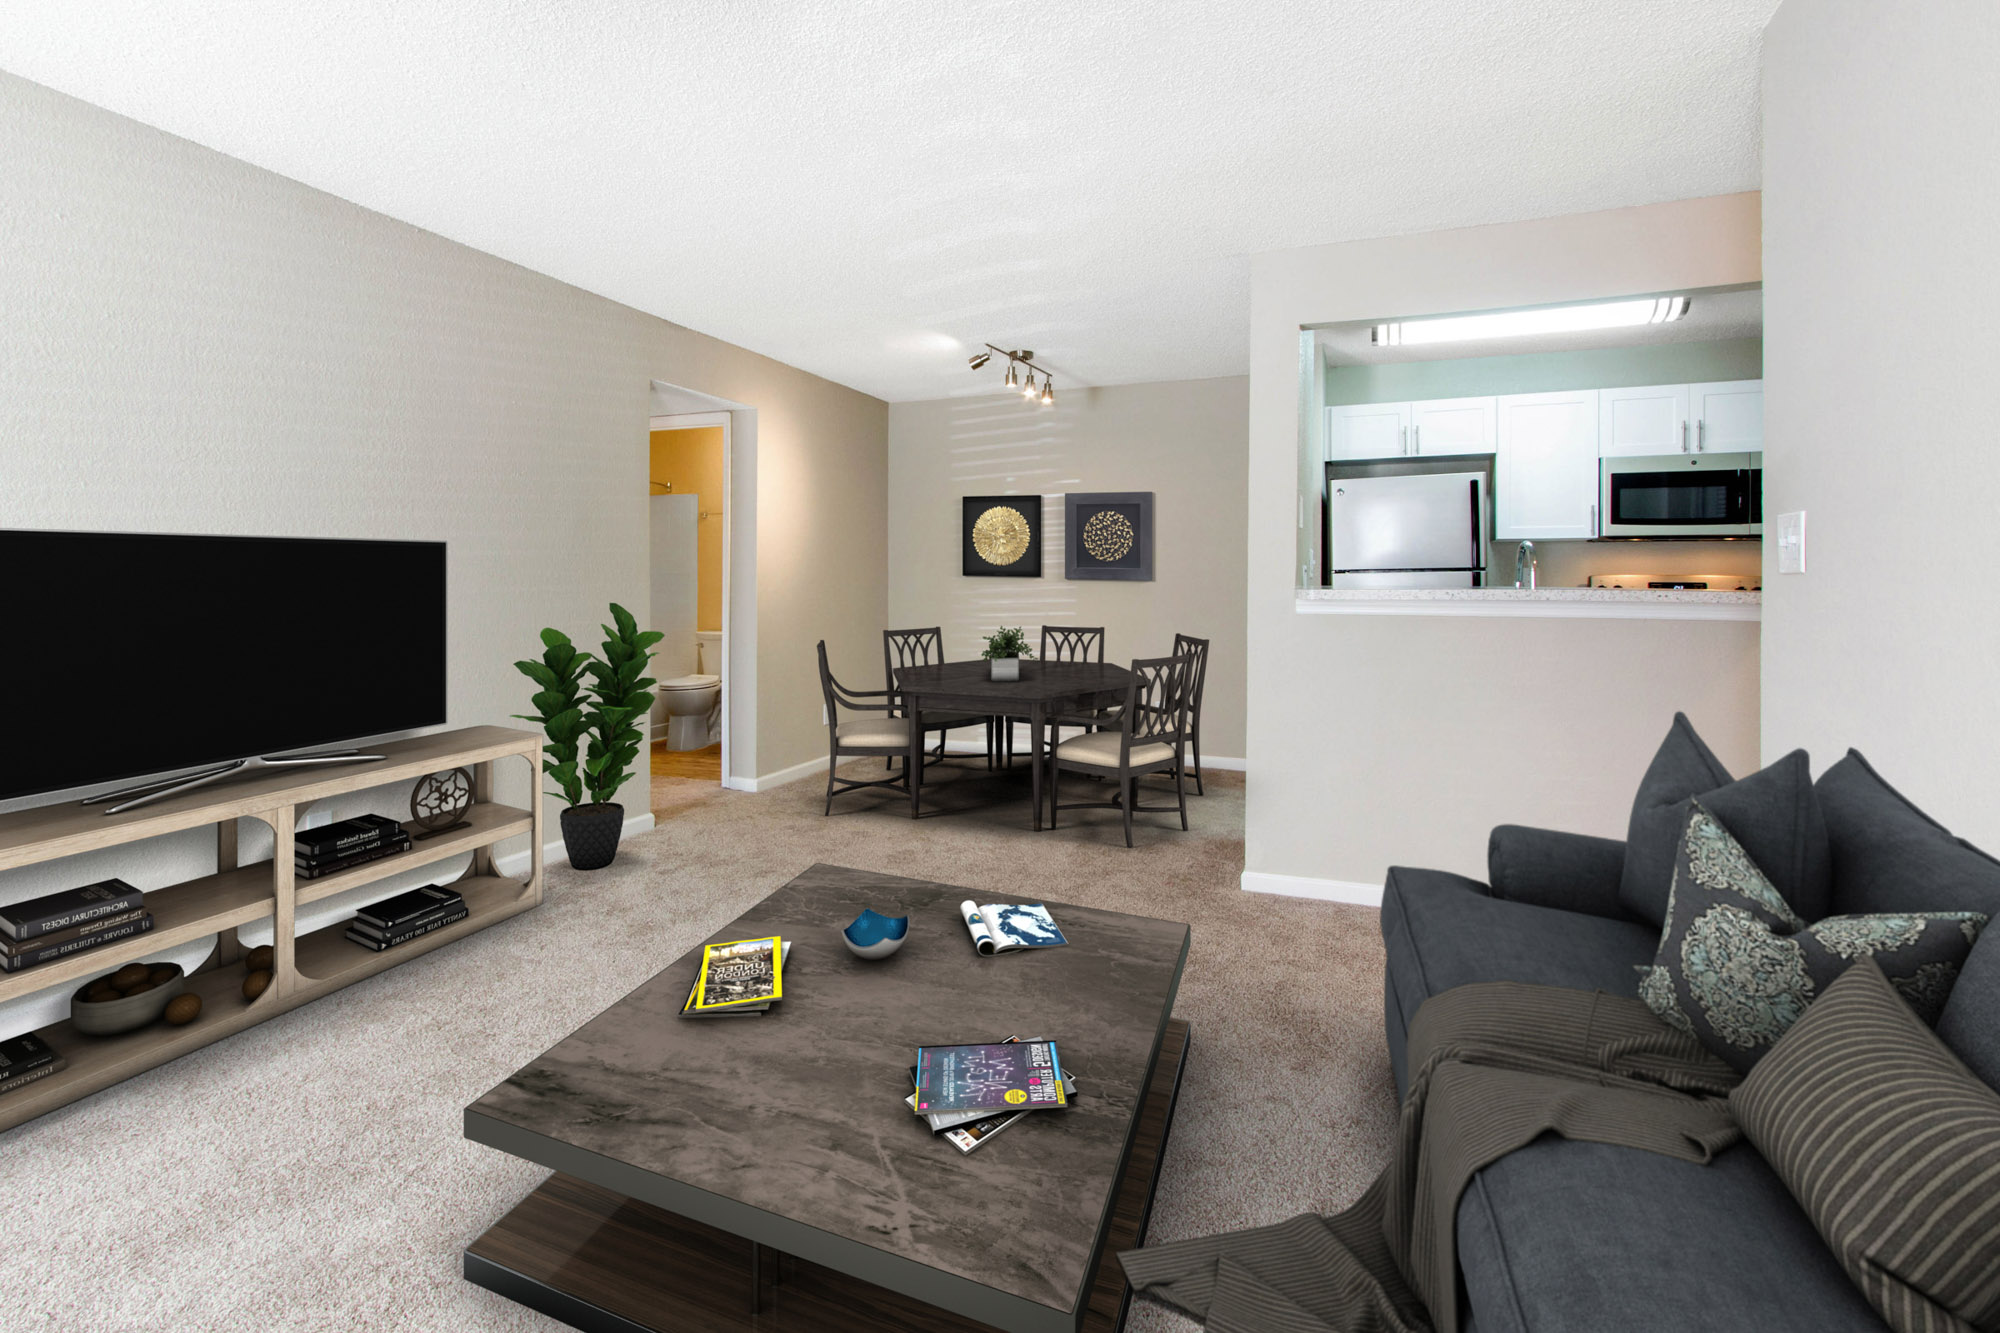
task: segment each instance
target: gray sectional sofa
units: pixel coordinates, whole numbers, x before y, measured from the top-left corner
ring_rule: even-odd
[[[1456,1229],[1468,1327],[1480,1333],[1585,1333],[1739,1329],[1759,1333],[1879,1333],[1886,1325],[1846,1275],[1786,1186],[1746,1140],[1703,1167],[1637,1150],[1545,1137],[1480,1171],[1461,1200]],[[1405,1036],[1408,1022],[1427,996],[1470,982],[1517,981],[1637,996],[1638,967],[1653,961],[1661,930],[1620,902],[1626,842],[1504,826],[1491,835],[1487,883],[1445,872],[1397,867],[1387,877],[1381,921],[1387,948],[1386,1031],[1399,1095],[1406,1089]],[[1906,911],[1981,911],[2000,918],[2000,864],[1947,833],[1851,753],[1813,785],[1825,822],[1831,865],[1831,914]],[[1936,1032],[1988,1087],[2000,1086],[2000,924],[1979,938],[1952,991]]]

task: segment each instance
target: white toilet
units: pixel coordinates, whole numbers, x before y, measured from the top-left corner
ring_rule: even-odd
[[[697,633],[697,673],[660,681],[654,690],[667,723],[665,739],[668,751],[700,750],[715,743],[719,735],[721,677],[718,671],[720,664],[720,634],[713,632]]]

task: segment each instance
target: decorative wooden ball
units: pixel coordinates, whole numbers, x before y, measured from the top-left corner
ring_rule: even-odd
[[[163,1016],[169,1024],[177,1026],[186,1025],[199,1016],[202,1008],[202,1001],[199,995],[191,993],[183,993],[169,1002]]]
[[[248,972],[243,983],[242,990],[245,1001],[254,1001],[262,995],[271,983],[272,973],[266,969]]]
[[[428,775],[420,779],[413,791],[411,801],[411,820],[428,833],[438,833],[460,826],[464,815],[472,803],[472,777],[463,767]]]
[[[251,972],[272,970],[274,966],[274,948],[270,945],[262,945],[249,950],[245,959],[246,970]]]

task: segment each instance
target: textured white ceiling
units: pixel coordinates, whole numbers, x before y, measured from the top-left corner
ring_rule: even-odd
[[[1243,373],[1247,363],[1247,256],[1264,250],[1737,191],[1758,186],[1757,61],[1761,30],[1777,0],[1123,0],[1065,5],[772,1],[315,0],[295,3],[40,0],[0,7],[0,67],[518,263],[891,400],[936,398],[999,385],[994,367],[975,377],[963,358],[982,341],[1035,348],[1059,386]]]

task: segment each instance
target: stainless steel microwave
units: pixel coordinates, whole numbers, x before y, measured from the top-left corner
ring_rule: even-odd
[[[1694,537],[1724,538],[1758,536],[1762,533],[1761,453],[1719,453],[1605,458],[1600,459],[1599,536],[1611,538]]]

